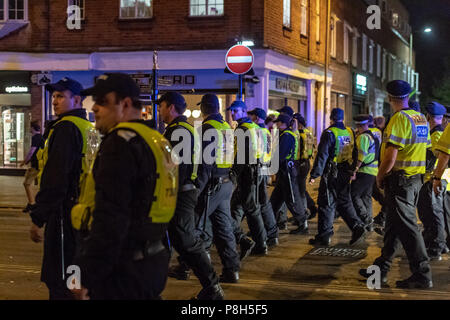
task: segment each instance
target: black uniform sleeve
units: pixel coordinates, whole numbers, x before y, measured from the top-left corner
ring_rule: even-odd
[[[79,176],[81,169],[81,152],[83,143],[81,134],[78,128],[72,123],[68,121],[63,121],[56,125],[49,141],[48,159],[43,171],[41,179],[40,189],[36,197],[36,205],[30,214],[34,224],[41,227],[48,221],[50,216],[60,211],[64,202],[72,197],[78,196],[77,192],[79,181]]]
[[[92,227],[88,237],[84,240],[81,253],[76,261],[81,270],[83,287],[91,287],[107,278],[113,271],[114,266],[118,265],[119,257],[128,236],[131,220],[132,202],[133,196],[132,192],[133,188],[132,183],[136,178],[138,165],[129,142],[113,133],[104,140],[98,159],[95,164],[96,202]]]
[[[333,133],[327,131],[323,131],[322,135],[319,143],[318,150],[311,173],[310,175],[312,179],[316,179],[317,177],[322,176],[324,170],[327,162],[330,156],[332,156],[332,151],[334,147],[335,143],[335,139]]]

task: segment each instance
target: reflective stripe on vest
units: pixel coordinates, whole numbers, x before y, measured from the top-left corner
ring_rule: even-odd
[[[148,216],[152,223],[168,223],[171,219],[175,211],[178,188],[178,166],[172,163],[170,143],[158,132],[141,123],[127,122],[123,122],[114,127],[110,132],[121,129],[132,130],[142,137],[151,150],[154,156],[156,165],[156,181],[155,188],[150,209]],[[73,227],[77,230],[90,230],[94,218],[93,214],[95,207],[95,182],[92,171],[90,169],[83,193],[80,197],[79,203],[73,207],[71,214],[71,219]]]
[[[83,142],[81,154],[82,156],[82,171],[80,175],[80,185],[82,185],[82,182],[86,177],[90,163],[87,161],[92,160],[92,157],[86,157],[86,154],[92,155],[94,153],[87,149],[93,144],[98,144],[93,137],[98,137],[98,136],[92,123],[87,120],[74,116],[65,116],[56,122],[52,129],[51,129],[47,138],[45,141],[44,148],[39,150],[36,156],[38,160],[39,167],[38,180],[40,186],[42,174],[44,170],[46,164],[48,160],[49,144],[50,139],[54,131],[54,127],[61,122],[68,121],[74,124],[79,130],[82,136],[82,140]]]
[[[302,146],[299,157],[300,159],[305,160],[309,159],[313,154],[313,137],[311,133],[308,129],[299,130],[299,132],[302,143],[301,146]]]
[[[352,164],[353,160],[352,158],[353,154],[354,142],[355,144],[353,132],[350,128],[346,127],[346,129],[341,129],[336,127],[332,127],[328,129],[334,134],[335,138],[335,156],[333,160],[334,162],[339,163],[347,162]]]
[[[287,155],[285,160],[296,160],[296,158],[298,154],[299,145],[298,140],[298,135],[297,135],[290,130],[284,130],[280,136],[280,140],[285,133],[289,134],[293,137],[295,141],[295,146],[293,150],[291,147],[291,152]],[[283,160],[285,159],[280,159]]]
[[[269,163],[271,159],[272,143],[272,139],[270,131],[266,128],[261,128],[261,130],[263,138],[263,145],[264,143],[263,150],[263,163],[267,164]]]
[[[218,133],[217,137],[218,139],[216,154],[216,162],[217,168],[231,168],[233,163],[234,158],[230,156],[235,154],[233,150],[228,150],[227,145],[226,133],[229,129],[231,132],[231,127],[225,121],[221,122],[216,120],[209,120],[204,123],[211,125]]]
[[[193,126],[190,124],[186,122],[181,121],[173,124],[169,126],[169,128],[174,127],[179,125],[187,129],[192,135],[194,139],[194,150],[191,150],[192,154],[192,159],[193,171],[190,178],[192,181],[196,180],[198,172],[198,163],[195,159],[196,156],[200,149],[200,143],[197,132],[195,131]]]

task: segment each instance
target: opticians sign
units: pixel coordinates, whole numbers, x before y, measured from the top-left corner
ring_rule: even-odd
[[[18,86],[8,86],[10,87],[6,87],[5,90],[6,93],[28,93],[28,87]]]

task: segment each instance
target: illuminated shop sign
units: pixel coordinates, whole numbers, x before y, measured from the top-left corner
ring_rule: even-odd
[[[356,74],[355,79],[355,90],[357,94],[361,95],[365,95],[367,91],[367,77],[360,74]]]
[[[10,86],[5,88],[5,92],[10,93],[27,93],[28,91],[28,87],[18,86]]]

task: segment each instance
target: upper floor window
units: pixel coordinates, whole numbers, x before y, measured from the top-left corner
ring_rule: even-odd
[[[316,33],[316,41],[319,42],[320,42],[320,14],[321,8],[320,3],[321,5],[321,0],[316,0],[316,9],[315,13]]]
[[[392,16],[392,24],[394,27],[398,27],[399,25],[399,15],[397,13],[393,13]]]
[[[291,27],[291,0],[283,0],[283,25],[287,27]]]
[[[0,21],[13,20],[19,20],[23,21],[28,20],[28,0],[0,0]]]
[[[83,21],[85,18],[85,1],[83,0],[68,0],[68,6],[78,6],[80,9],[80,16]]]
[[[125,19],[140,19],[151,18],[153,13],[152,0],[120,0],[120,18]]]
[[[307,0],[301,0],[301,35],[305,36],[306,38],[307,34],[307,28],[308,22],[307,20],[308,16],[307,11],[307,7],[308,3]]]
[[[219,16],[224,14],[224,0],[190,0],[190,16]]]

